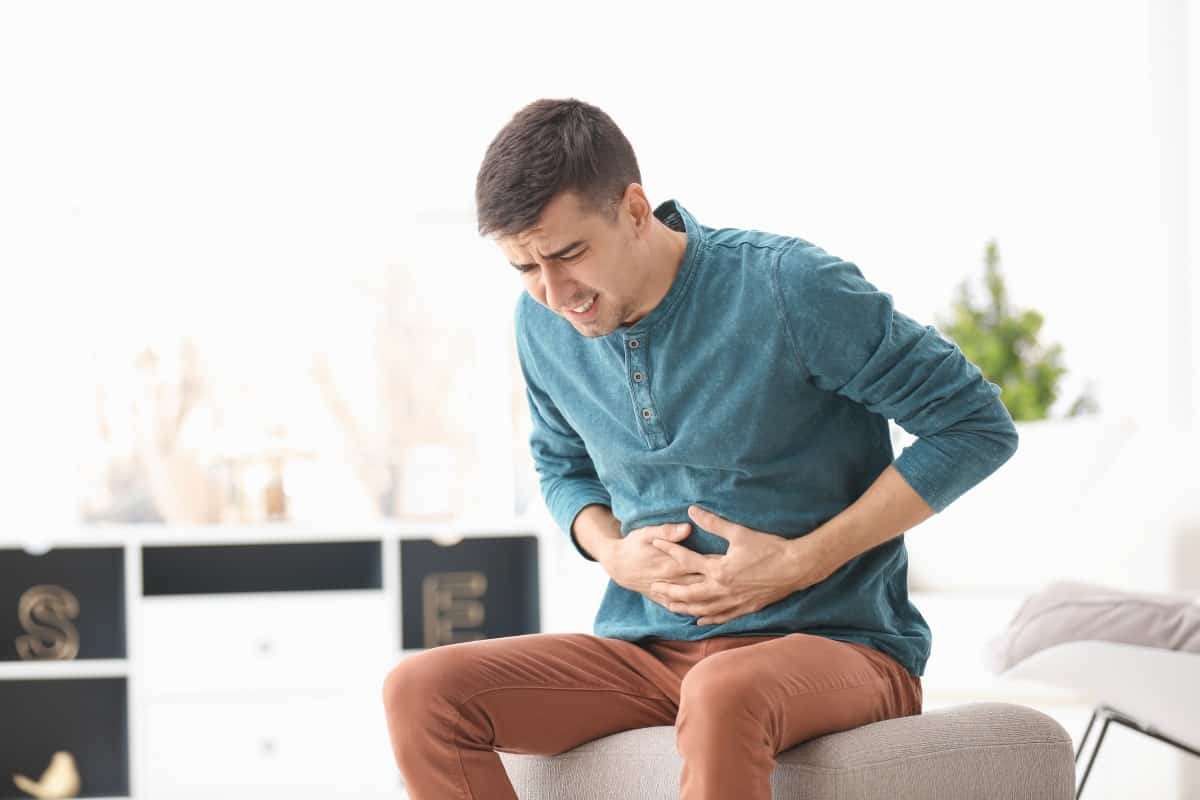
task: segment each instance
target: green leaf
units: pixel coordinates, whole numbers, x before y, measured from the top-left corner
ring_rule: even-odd
[[[986,379],[1000,387],[1002,400],[1014,420],[1045,419],[1058,397],[1060,380],[1068,371],[1062,363],[1062,345],[1057,343],[1043,344],[1038,341],[1045,319],[1042,313],[1033,309],[1015,309],[1011,307],[1004,278],[1001,271],[998,245],[993,239],[985,245],[983,281],[986,297],[981,304],[975,305],[968,279],[957,286],[955,301],[948,316],[935,315],[935,325],[942,336],[957,345],[967,359],[978,367]],[[1071,403],[1066,416],[1094,413],[1099,410],[1089,385],[1088,389]]]

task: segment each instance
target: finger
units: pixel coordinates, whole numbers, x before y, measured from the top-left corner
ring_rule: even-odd
[[[660,581],[680,585],[688,585],[696,583],[700,583],[707,580],[707,576],[698,573],[690,572],[683,572],[685,573],[660,578]]]
[[[684,586],[704,582],[707,577],[696,573],[689,573],[679,576],[671,576],[660,578],[647,589],[648,595],[657,602],[665,606],[672,599],[665,595],[662,588],[669,585]]]
[[[689,505],[688,510],[689,516],[705,529],[732,542],[738,537],[742,530],[741,526],[713,512],[694,505]]]
[[[729,604],[727,597],[706,602],[691,602],[669,601],[667,607],[674,612],[705,618],[728,614],[735,608],[737,604]]]
[[[665,597],[664,592],[666,586],[676,586],[681,587],[705,582],[707,577],[693,573],[679,577],[666,577],[657,579],[647,590],[654,596],[659,597]]]
[[[679,541],[691,534],[691,523],[666,523],[635,529],[651,542],[657,538]]]
[[[651,584],[650,591],[658,593],[666,599],[692,605],[722,601],[725,596],[722,589],[710,583],[703,582],[687,585],[655,582]]]
[[[713,625],[720,624],[748,613],[749,609],[742,607],[735,607],[716,612],[710,612],[699,615],[696,625]]]
[[[709,571],[711,562],[698,553],[671,541],[663,539],[654,539],[652,544],[670,556],[679,564],[690,571],[707,575]]]
[[[660,526],[662,532],[662,536],[675,540],[684,538],[691,533],[691,524],[684,522],[682,523],[671,523]]]

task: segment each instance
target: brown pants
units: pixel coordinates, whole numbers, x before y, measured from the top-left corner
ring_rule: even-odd
[[[885,653],[867,646],[804,633],[782,636],[716,637],[694,642],[650,639],[634,642],[580,633],[541,633],[443,645],[407,656],[387,674],[383,689],[388,731],[396,761],[412,800],[513,800],[517,798],[496,751],[532,754],[559,754],[594,739],[632,728],[675,725],[677,750],[683,759],[680,800],[771,800],[770,780],[776,754],[811,738],[891,718],[921,714],[922,682]]]

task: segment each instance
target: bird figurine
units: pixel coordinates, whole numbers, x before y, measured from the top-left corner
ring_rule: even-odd
[[[54,753],[47,768],[36,782],[21,773],[13,773],[13,781],[19,789],[40,800],[60,800],[77,797],[82,782],[73,756],[69,751],[61,750]]]

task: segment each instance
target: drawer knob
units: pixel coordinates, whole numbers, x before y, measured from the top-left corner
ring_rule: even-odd
[[[265,653],[269,653],[272,649],[272,645],[270,640],[265,639],[260,641],[258,648],[260,652]]]
[[[273,740],[268,739],[264,739],[261,744],[262,753],[269,754],[273,753],[275,749],[275,745]]]

